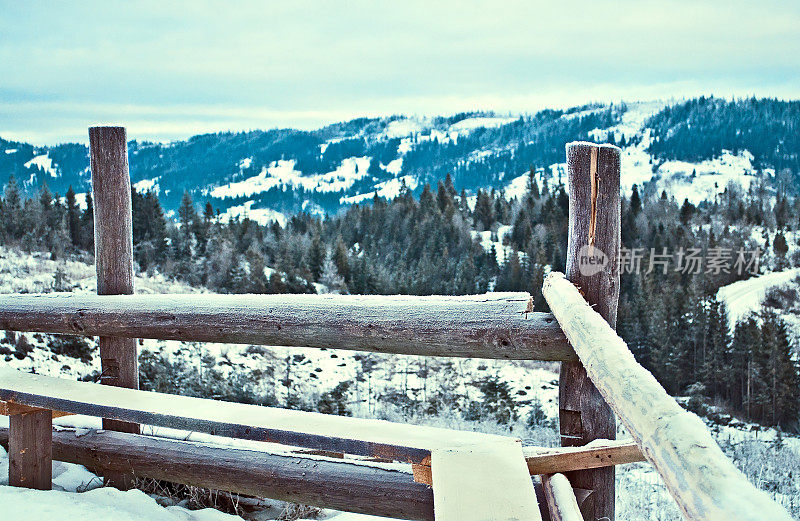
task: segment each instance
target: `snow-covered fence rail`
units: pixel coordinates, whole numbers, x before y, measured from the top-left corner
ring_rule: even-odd
[[[414,481],[411,470],[396,469],[397,465],[331,458],[294,455],[287,451],[279,454],[256,450],[109,431],[76,432],[70,428],[52,432],[52,456],[55,460],[81,464],[101,475],[113,472],[126,475],[133,473],[137,476],[251,496],[270,498],[390,518],[433,521],[433,493],[428,485]],[[9,430],[0,427],[0,445],[8,448]]]
[[[754,487],[724,454],[702,421],[695,415],[684,410],[661,386],[650,373],[637,363],[627,346],[601,315],[592,309],[576,287],[561,274],[555,272],[546,276],[542,293],[582,362],[590,378],[630,432],[645,456],[655,467],[687,519],[713,521],[744,520],[790,520],[791,516],[766,493]]]
[[[576,360],[575,355],[552,314],[526,311],[530,297],[527,293],[502,293],[473,296],[433,297],[336,295],[156,295],[152,294],[101,296],[86,294],[4,295],[0,307],[0,329],[93,336],[103,335],[117,337],[347,349],[413,355],[538,360]]]

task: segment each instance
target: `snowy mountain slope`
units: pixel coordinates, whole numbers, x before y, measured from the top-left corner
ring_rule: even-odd
[[[235,133],[206,134],[166,144],[132,141],[129,145],[132,182],[137,190],[155,190],[167,210],[175,210],[185,190],[199,203],[207,201],[230,217],[249,215],[264,222],[303,210],[334,214],[342,206],[368,201],[376,194],[387,199],[398,195],[402,182],[415,193],[451,174],[456,189],[473,194],[479,189],[504,189],[509,196],[523,195],[531,168],[554,184],[564,177],[564,144],[577,139],[616,143],[622,148],[622,187],[628,191],[634,183],[654,194],[664,190],[680,202],[685,198],[694,203],[717,196],[732,181],[746,188],[757,178],[772,182],[780,168],[788,164],[791,172],[797,154],[789,136],[775,130],[792,127],[800,102],[747,100],[728,105],[717,99],[701,98],[685,102],[673,100],[585,106],[520,115],[476,112],[444,117],[395,116],[387,118],[362,118],[330,125],[315,131],[280,129]],[[81,195],[90,188],[86,146],[71,144],[43,147],[0,139],[0,185],[12,174],[29,194],[46,182],[52,191],[63,194],[70,185]]]
[[[761,304],[768,290],[774,287],[786,285],[795,280],[800,274],[800,268],[794,268],[783,271],[770,273],[737,282],[723,287],[718,290],[717,296],[726,306],[731,328],[735,326],[736,322],[742,319],[750,312],[759,312]]]

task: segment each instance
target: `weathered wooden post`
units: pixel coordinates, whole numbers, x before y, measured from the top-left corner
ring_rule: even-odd
[[[134,289],[134,268],[133,261],[131,188],[128,163],[126,132],[124,127],[90,127],[89,131],[94,213],[95,254],[97,279],[97,294],[105,295],[132,294]],[[100,336],[99,343],[101,362],[101,384],[138,389],[138,363],[136,339]],[[131,433],[139,433],[139,424],[103,419],[103,429]],[[107,481],[116,486],[127,488],[129,481],[125,474],[105,475]]]
[[[50,490],[52,486],[52,411],[13,404],[7,404],[7,412],[9,416],[9,469],[8,473],[9,485],[13,486],[44,490]]]
[[[569,226],[566,271],[567,278],[578,287],[588,302],[611,326],[615,328],[620,284],[618,262],[620,243],[620,149],[614,146],[580,142],[567,144],[569,208]],[[613,413],[589,378],[581,362],[563,362],[561,366],[559,398],[561,446],[582,446],[596,439],[616,439],[616,425]],[[593,491],[582,504],[581,510],[585,520],[613,520],[615,509],[614,466],[567,473],[572,486]]]

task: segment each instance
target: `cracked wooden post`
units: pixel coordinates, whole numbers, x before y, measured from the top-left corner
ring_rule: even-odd
[[[102,295],[133,294],[134,275],[132,234],[132,207],[126,136],[125,127],[90,127],[89,131],[94,215],[95,252],[97,281],[97,294]],[[100,336],[99,343],[101,362],[101,384],[138,389],[138,364],[136,339]],[[103,429],[138,434],[140,425],[103,418]],[[129,488],[130,476],[118,473],[105,475],[106,482],[120,488]]]
[[[7,414],[9,414],[9,443],[8,447],[9,459],[8,475],[9,485],[19,487],[43,490],[51,490],[52,486],[52,411],[13,404],[7,404]]]
[[[569,227],[566,269],[566,277],[578,287],[588,302],[611,326],[615,328],[619,293],[618,257],[620,246],[620,150],[614,146],[580,142],[567,144],[569,208]],[[563,362],[561,366],[559,396],[561,446],[582,446],[596,439],[616,439],[616,425],[613,413],[589,378],[581,362]],[[574,487],[593,490],[580,507],[583,517],[589,521],[601,520],[614,521],[615,503],[614,466],[570,472],[566,474]]]

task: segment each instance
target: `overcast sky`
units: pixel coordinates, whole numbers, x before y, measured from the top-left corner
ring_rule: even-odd
[[[178,8],[168,1],[119,3],[106,0],[68,3],[0,0],[0,135],[46,145],[67,140],[86,142],[86,127],[97,122],[127,125],[130,138],[167,140],[209,131],[281,127],[311,128],[360,115],[416,114],[431,115],[478,109],[519,112],[590,102],[681,97],[698,95],[800,97],[800,2],[795,0],[725,1],[527,1],[523,2],[359,1],[188,2]]]

